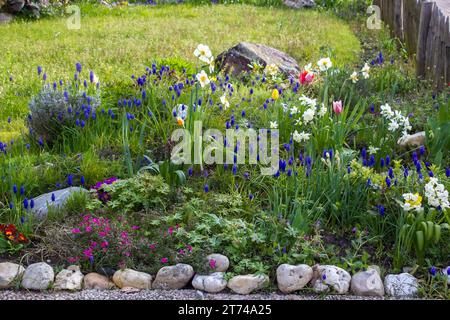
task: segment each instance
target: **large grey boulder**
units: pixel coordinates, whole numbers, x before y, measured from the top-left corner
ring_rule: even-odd
[[[283,3],[287,6],[294,9],[309,8],[315,7],[316,5],[314,0],[284,0]]]
[[[5,5],[4,5],[2,9],[7,12],[15,14],[20,12],[24,7],[26,3],[26,1],[24,0],[7,0]]]
[[[218,62],[220,69],[228,73],[231,72],[235,75],[251,70],[249,66],[252,62],[257,62],[263,66],[271,65],[273,64],[277,65],[280,71],[287,76],[291,75],[295,77],[299,74],[300,69],[295,59],[283,52],[274,48],[259,44],[247,42],[240,42],[239,44],[220,54],[216,60]]]
[[[244,295],[248,295],[254,291],[259,290],[263,288],[269,284],[269,277],[266,275],[256,275],[251,274],[247,275],[239,275],[234,277],[229,280],[227,285],[229,289],[236,293]]]
[[[21,284],[23,288],[31,290],[47,290],[53,284],[55,275],[52,267],[46,263],[43,262],[39,263],[35,263],[28,266],[23,275]]]
[[[109,290],[114,288],[115,287],[114,283],[105,276],[97,273],[90,273],[85,276],[84,275],[83,284],[83,288],[87,290]]]
[[[207,268],[212,270],[214,272],[226,272],[229,267],[229,259],[225,256],[221,254],[218,254],[214,253],[216,254],[211,254],[206,257],[207,263]]]
[[[355,295],[360,296],[384,296],[384,287],[383,282],[378,272],[375,268],[368,268],[367,271],[361,271],[353,275],[351,281],[351,290]]]
[[[178,264],[174,266],[167,266],[160,269],[157,274],[152,286],[154,290],[155,289],[169,290],[180,289],[187,285],[194,275],[194,271],[191,265],[185,264]]]
[[[130,269],[120,270],[116,271],[113,277],[113,281],[117,287],[122,288],[126,288],[126,287],[130,288],[141,289],[151,289],[152,280],[152,276],[146,273],[137,271]]]
[[[11,287],[13,285],[14,281],[20,279],[25,270],[22,266],[17,264],[8,262],[3,262],[5,263],[0,263],[0,289],[3,289]]]
[[[225,289],[227,285],[227,281],[224,278],[224,272],[216,272],[209,275],[195,275],[195,276],[192,282],[192,285],[195,289],[204,291],[210,293],[217,293]]]
[[[51,192],[41,195],[34,199],[34,207],[35,208],[31,209],[34,215],[39,218],[43,218],[47,216],[50,207],[55,208],[55,209],[64,207],[68,199],[73,195],[77,193],[82,193],[89,194],[89,191],[83,188],[79,187],[70,187],[67,188]],[[54,197],[54,202],[53,199],[53,195]]]
[[[301,289],[307,285],[312,278],[313,274],[313,269],[307,265],[304,264],[296,265],[283,264],[278,267],[276,272],[277,276],[277,280],[278,288],[284,293],[291,293]]]
[[[423,131],[410,135],[406,135],[400,138],[399,138],[397,142],[400,147],[407,148],[418,147],[422,145],[424,145],[426,137],[426,133]]]
[[[410,274],[406,273],[400,273],[402,274],[395,275],[391,274],[386,276],[384,282],[385,290],[387,295],[395,297],[414,297],[418,295],[418,281],[415,277]]]
[[[57,290],[68,290],[72,291],[81,290],[83,282],[84,276],[81,272],[79,267],[73,265],[59,272],[56,276],[54,288]]]
[[[349,273],[345,270],[339,267],[330,265],[315,265],[313,268],[313,278],[312,282],[314,291],[318,293],[326,293],[332,291],[338,294],[343,294],[347,293],[350,287],[351,277]]]

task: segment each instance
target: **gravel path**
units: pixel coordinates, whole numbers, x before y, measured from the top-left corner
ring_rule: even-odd
[[[372,297],[362,297],[346,295],[329,295],[325,296],[292,294],[287,295],[274,293],[244,295],[240,295],[229,293],[209,294],[194,290],[185,289],[183,290],[172,290],[168,291],[158,290],[144,290],[136,292],[125,292],[118,290],[105,291],[91,290],[85,290],[77,292],[65,292],[59,291],[39,292],[0,290],[0,301],[3,300],[382,300],[390,298]]]

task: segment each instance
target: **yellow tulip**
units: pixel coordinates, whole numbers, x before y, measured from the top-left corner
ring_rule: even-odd
[[[272,92],[272,99],[275,100],[279,99],[279,95],[280,95],[278,90],[276,89],[275,88]]]

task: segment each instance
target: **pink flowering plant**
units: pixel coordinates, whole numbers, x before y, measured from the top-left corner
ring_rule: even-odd
[[[155,271],[162,266],[189,260],[193,252],[193,247],[181,241],[177,235],[179,226],[170,226],[166,228],[157,228],[153,231],[145,230],[139,225],[132,222],[124,216],[112,217],[99,216],[87,213],[83,215],[78,225],[71,229],[71,235],[77,244],[72,255],[67,258],[68,263],[78,263],[82,265],[88,270],[94,270],[99,267],[125,268],[125,267],[146,269],[149,271]]]

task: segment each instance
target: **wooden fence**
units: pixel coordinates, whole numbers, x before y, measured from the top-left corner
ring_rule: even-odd
[[[416,58],[417,75],[423,79],[432,79],[438,89],[442,89],[450,84],[450,0],[374,0],[374,4],[380,7],[381,11],[381,19],[390,27],[392,34],[399,38],[404,42],[409,53]]]

